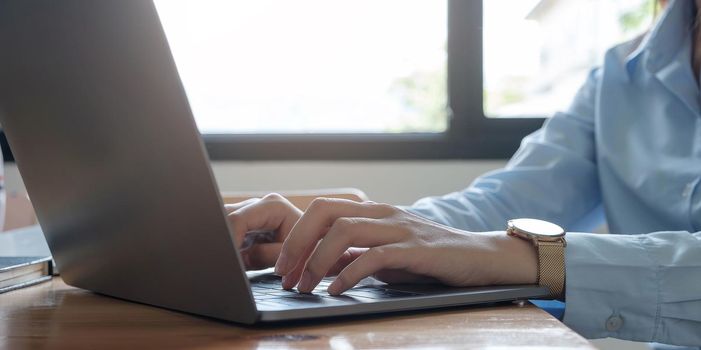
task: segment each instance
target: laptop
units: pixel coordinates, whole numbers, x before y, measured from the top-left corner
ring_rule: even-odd
[[[314,318],[438,308],[532,298],[548,295],[547,288],[531,285],[455,288],[436,285],[387,285],[371,279],[337,297],[326,294],[327,279],[311,295],[281,289],[280,278],[269,273],[246,273],[231,236],[220,194],[153,2],[141,0],[100,1],[88,0],[41,1],[31,0],[0,1],[0,119],[55,262],[65,283],[105,295],[179,311],[246,324]]]

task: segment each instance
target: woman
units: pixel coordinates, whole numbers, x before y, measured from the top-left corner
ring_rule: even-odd
[[[701,142],[701,110],[698,80],[701,61],[701,39],[697,14],[698,0],[672,0],[653,29],[640,42],[629,42],[610,49],[601,68],[593,70],[566,113],[557,113],[538,131],[524,139],[522,145],[504,169],[484,175],[465,190],[436,198],[426,198],[405,209],[382,204],[319,199],[303,214],[278,195],[230,206],[230,218],[239,244],[249,230],[264,229],[277,231],[277,243],[253,245],[244,255],[250,269],[275,265],[285,287],[296,287],[303,292],[312,290],[324,275],[339,274],[327,291],[337,295],[371,274],[384,281],[414,281],[429,278],[454,286],[538,282],[542,272],[533,243],[505,234],[506,220],[523,217],[547,220],[569,227],[603,203],[611,235],[568,233],[566,248],[562,248],[566,278],[561,280],[566,291],[557,296],[566,301],[565,323],[588,338],[608,337],[695,346],[701,345]]]

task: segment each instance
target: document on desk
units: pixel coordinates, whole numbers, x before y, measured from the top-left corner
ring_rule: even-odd
[[[35,225],[4,232],[0,232],[0,257],[51,257],[51,253],[45,239],[42,231],[39,225]],[[59,274],[55,268],[55,264],[53,264],[53,274]]]
[[[29,286],[49,280],[52,276],[52,268],[51,257],[0,257],[0,294],[17,289]]]

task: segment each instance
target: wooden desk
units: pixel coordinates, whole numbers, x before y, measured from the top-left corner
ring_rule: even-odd
[[[587,341],[541,310],[531,305],[521,307],[513,305],[377,317],[356,318],[348,321],[326,321],[282,326],[244,327],[105,297],[65,285],[59,277],[50,282],[0,295],[0,349],[108,349],[179,348],[222,349],[242,348],[251,349],[299,349],[322,348],[346,349],[359,348],[482,348],[489,347],[520,348],[528,345],[535,349],[557,348],[566,349],[594,349]]]

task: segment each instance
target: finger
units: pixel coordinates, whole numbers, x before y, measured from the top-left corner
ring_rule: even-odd
[[[296,265],[293,270],[284,275],[283,281],[284,281],[283,285],[291,288],[295,286],[301,279],[305,270],[310,266],[309,259],[305,258],[305,262]],[[347,231],[343,228],[344,224],[345,226],[344,221],[348,220],[348,218],[341,218],[336,221],[340,221],[341,223],[337,225],[336,223],[331,227],[325,230],[330,233],[332,229],[336,232]],[[315,242],[316,244],[306,249],[310,250],[302,255],[309,258],[318,248],[322,244],[323,240]],[[328,234],[329,233],[323,235],[325,240]],[[338,254],[335,259],[338,260]],[[343,253],[338,253],[340,256]],[[355,218],[358,220],[361,218]],[[333,229],[334,226],[337,229]]]
[[[400,231],[379,223],[377,219],[357,218],[338,218],[328,232],[320,242],[307,261],[298,286],[299,292],[309,292],[316,286],[347,249],[353,247],[371,247],[385,245],[396,242],[400,239]]]
[[[243,201],[235,203],[227,204],[224,205],[225,208],[228,214],[241,208],[248,205],[255,203],[255,202],[260,200],[260,198],[250,198]]]
[[[282,276],[282,284],[283,288],[287,289],[291,289],[297,284],[300,279],[302,273],[306,264],[302,263],[294,267],[294,269]],[[308,247],[309,251],[304,253],[303,255],[308,257],[311,253],[316,247],[316,243],[315,245]],[[284,248],[284,242],[283,245]],[[279,263],[279,257],[278,260]]]
[[[375,247],[370,249],[347,266],[336,278],[327,289],[327,292],[332,295],[339,295],[348,289],[353,287],[361,280],[372,275],[381,270],[388,269],[399,269],[403,268],[405,263],[401,249],[390,246],[384,246],[380,247]]]
[[[345,252],[344,252],[335,264],[329,270],[326,275],[326,277],[335,276],[339,274],[344,268],[356,259],[365,252],[367,251],[367,248],[350,248]]]
[[[241,252],[247,270],[258,270],[267,268],[273,266],[276,261],[283,243],[267,243],[265,244],[257,244],[252,246],[244,251]]]
[[[244,239],[239,247],[242,251],[256,244],[272,243],[277,241],[277,234],[275,231],[261,230],[255,230],[246,232]]]
[[[285,238],[301,215],[301,211],[295,207],[285,199],[279,195],[271,194],[252,204],[240,208],[227,215],[237,247],[240,247],[246,235],[249,231],[260,230],[276,231],[276,239],[281,241]]]
[[[293,270],[282,276],[281,284],[282,284],[283,289],[293,289],[299,280],[303,271],[303,264],[300,268],[296,268]]]
[[[305,248],[307,250],[300,256],[304,256],[304,261],[300,261],[294,268],[283,276],[282,283],[284,288],[289,289],[294,287],[301,279],[306,268],[311,265],[308,261],[308,259],[323,241],[323,240],[315,242],[315,244]],[[325,232],[330,232],[333,227],[335,227],[337,232],[345,231],[345,229],[340,229],[338,228],[344,226],[344,221],[351,219],[349,218],[340,218],[336,220],[341,222],[338,226],[335,222],[332,227],[323,229],[324,241],[329,233]],[[354,220],[359,221],[367,218],[353,218]],[[342,251],[335,256],[338,260],[338,255],[342,255]],[[370,221],[374,219],[366,219]],[[319,281],[323,276],[319,277]]]
[[[316,243],[323,235],[325,229],[340,217],[356,217],[379,218],[389,216],[393,211],[392,206],[374,203],[360,203],[348,200],[340,199],[321,198],[313,201],[309,208],[295,225],[283,245],[280,257],[276,265],[276,272],[280,275],[286,274],[300,264],[304,264]]]

